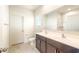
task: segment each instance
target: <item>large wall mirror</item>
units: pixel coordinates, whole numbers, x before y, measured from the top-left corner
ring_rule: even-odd
[[[79,32],[79,10],[75,11],[69,12],[64,15],[63,23],[63,27],[64,31],[68,32],[72,32],[73,34],[73,32],[78,34]]]
[[[67,13],[62,17],[64,17],[63,20],[63,26],[64,32],[68,33],[69,34],[70,33],[74,35],[79,35],[79,10],[75,11],[72,11]]]
[[[65,5],[49,13],[42,16],[36,16],[35,19],[36,31],[39,32],[43,30],[44,29],[50,31],[58,31],[63,32],[63,31],[68,33],[72,32],[70,33],[78,33],[79,35],[79,6],[77,5]]]

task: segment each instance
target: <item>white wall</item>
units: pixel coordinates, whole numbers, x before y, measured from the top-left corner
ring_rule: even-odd
[[[0,48],[8,48],[9,46],[9,9],[7,5],[3,5],[1,6],[0,7]]]
[[[33,36],[34,30],[34,17],[33,12],[27,9],[23,8],[16,6],[18,7],[14,6],[10,6],[10,17],[12,15],[16,15],[23,16],[24,20],[24,42],[28,42],[27,37],[28,36]],[[10,18],[10,20],[11,20],[11,19]],[[11,43],[11,42],[10,41],[10,43]]]

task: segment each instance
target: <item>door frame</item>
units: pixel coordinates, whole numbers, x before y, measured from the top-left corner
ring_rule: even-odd
[[[11,45],[10,42],[10,23],[11,25],[10,21],[10,17],[13,15],[10,16],[9,14],[9,47],[11,47],[11,46],[20,44],[24,43],[24,41],[20,43],[14,44]],[[24,39],[24,16],[18,15],[14,15],[17,16],[21,16],[22,20],[22,27],[23,37],[23,41]]]

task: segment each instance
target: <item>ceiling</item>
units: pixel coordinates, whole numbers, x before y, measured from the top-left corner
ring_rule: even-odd
[[[52,10],[52,12],[57,11],[55,12],[63,13],[63,14],[73,10],[79,10],[79,5],[63,5],[62,7],[55,9],[57,10]],[[18,7],[25,8],[29,10],[35,10],[43,5],[12,5]],[[44,10],[47,11],[45,10],[49,11],[49,9],[57,7],[55,6],[56,7],[51,6],[48,7],[52,7]],[[44,6],[45,6],[45,5],[44,4]],[[46,7],[47,7],[47,6],[46,5]],[[71,10],[68,10],[69,9]]]
[[[62,13],[66,13],[73,10],[79,10],[79,5],[63,5],[63,6],[57,9],[56,12]],[[26,8],[27,9],[31,10],[35,10],[43,5],[18,5],[18,7]],[[49,7],[51,7],[50,5]],[[46,7],[47,7],[47,6],[46,5]],[[52,5],[52,7],[53,7],[53,6]],[[55,7],[54,6],[54,8],[55,8]],[[48,9],[49,9],[49,8],[48,7]],[[71,10],[68,10],[69,9]]]
[[[20,7],[25,8],[30,10],[34,10],[40,7],[42,5],[18,5],[18,7]]]
[[[79,5],[64,5],[64,6],[56,10],[56,12],[62,13],[66,13],[74,10],[79,10]]]

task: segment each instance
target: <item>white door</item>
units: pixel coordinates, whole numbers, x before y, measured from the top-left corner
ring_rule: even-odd
[[[24,21],[23,16],[15,15],[14,15],[10,17],[10,45],[15,44],[21,43],[24,42],[24,27],[23,29],[24,26],[23,25]]]

